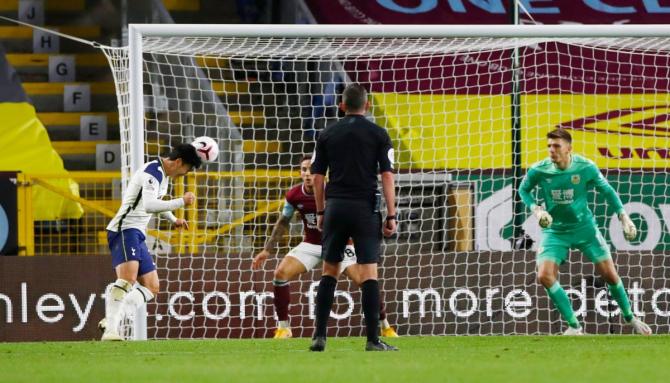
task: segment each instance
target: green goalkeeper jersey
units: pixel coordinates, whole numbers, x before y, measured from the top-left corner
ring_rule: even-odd
[[[553,219],[552,225],[546,230],[560,232],[574,230],[586,224],[595,224],[595,220],[587,202],[588,191],[594,187],[601,193],[603,193],[609,205],[615,209],[617,214],[624,212],[622,202],[617,194],[601,173],[595,163],[581,156],[573,154],[571,163],[567,169],[561,170],[548,158],[531,166],[521,184],[519,191],[521,199],[529,208],[536,203],[531,193],[534,188],[539,185],[541,195],[545,201],[546,209],[551,215]]]

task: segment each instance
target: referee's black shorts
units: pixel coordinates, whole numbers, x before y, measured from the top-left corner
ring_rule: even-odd
[[[382,236],[381,229],[381,213],[373,211],[373,202],[366,200],[345,199],[329,198],[326,205],[322,238],[322,259],[331,263],[340,263],[343,259],[343,253],[348,240],[352,237],[356,251],[357,263],[364,264],[379,263]]]

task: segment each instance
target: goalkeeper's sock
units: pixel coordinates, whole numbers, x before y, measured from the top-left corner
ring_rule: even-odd
[[[387,319],[382,319],[384,320],[379,320],[379,325],[381,329],[386,329],[390,327],[390,324]]]
[[[367,341],[377,343],[379,340],[379,328],[378,330],[379,322],[380,294],[378,281],[370,278],[361,284],[362,298],[362,303],[366,326]]]
[[[281,323],[282,322],[288,323],[289,312],[290,296],[290,289],[288,281],[278,280],[273,280],[274,292],[274,303],[275,311],[280,322],[279,327],[285,328],[289,326],[282,326]]]
[[[545,288],[545,290],[565,321],[567,322],[570,327],[575,328],[580,328],[581,326],[575,315],[573,310],[572,305],[565,291],[561,286],[557,280],[549,289]]]
[[[315,332],[313,337],[326,337],[327,333],[327,324],[334,298],[334,294],[337,282],[335,278],[331,276],[323,275],[321,278],[316,297],[316,308],[315,312],[316,316]]]
[[[385,308],[385,303],[384,299],[382,295],[381,294],[379,299],[380,301],[379,317],[380,321],[382,321],[386,320],[387,314]]]
[[[385,308],[385,302],[383,297],[384,296],[380,294],[380,301],[379,322],[379,326],[383,329],[390,327],[390,325],[387,319],[387,314]]]
[[[633,314],[628,296],[620,278],[618,283],[612,285],[608,284],[608,288],[610,293],[617,303],[621,311],[623,317],[626,322],[630,322],[634,318]]]
[[[118,278],[112,285],[109,290],[109,295],[106,299],[106,314],[108,331],[117,332],[117,327],[115,327],[116,319],[118,316],[121,309],[123,300],[132,289],[132,284],[126,280]]]

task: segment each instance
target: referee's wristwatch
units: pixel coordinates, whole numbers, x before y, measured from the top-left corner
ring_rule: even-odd
[[[397,221],[396,215],[387,215],[385,219],[386,221],[395,220]]]

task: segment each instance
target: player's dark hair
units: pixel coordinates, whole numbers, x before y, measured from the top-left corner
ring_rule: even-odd
[[[367,101],[367,91],[362,85],[355,83],[346,86],[342,94],[342,101],[344,104],[347,111],[357,111],[362,109]]]
[[[572,142],[572,138],[570,134],[567,130],[561,128],[557,128],[557,129],[551,131],[547,134],[547,138],[550,139],[562,139],[566,141],[571,144]]]
[[[167,155],[170,160],[175,160],[181,158],[182,162],[189,165],[194,169],[201,167],[202,161],[198,155],[196,149],[193,145],[189,144],[182,143],[175,146]]]
[[[299,162],[299,164],[303,164],[301,163],[307,160],[311,161],[312,159],[312,155],[310,154],[306,154],[302,156]]]

